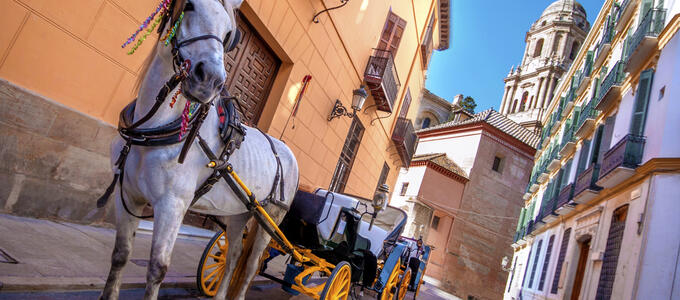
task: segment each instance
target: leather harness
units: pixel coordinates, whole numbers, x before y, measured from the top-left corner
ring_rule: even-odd
[[[196,137],[202,150],[211,161],[208,167],[213,168],[213,172],[195,192],[190,206],[196,203],[200,197],[209,192],[222,177],[249,210],[253,210],[252,199],[246,199],[242,197],[242,193],[225,170],[232,168],[228,161],[232,153],[239,148],[246,134],[235,105],[241,106],[235,97],[230,97],[224,87],[221,92],[218,100],[206,104],[200,103],[197,110],[188,121],[187,129],[189,133],[185,135],[181,134],[181,117],[167,124],[151,128],[139,128],[156,114],[158,110],[168,97],[169,92],[173,90],[186,78],[191,67],[190,61],[182,58],[180,48],[197,41],[207,39],[214,39],[219,41],[225,46],[225,50],[230,51],[235,47],[241,33],[235,28],[236,36],[228,46],[229,35],[223,40],[213,35],[202,35],[177,42],[174,36],[172,40],[173,67],[176,72],[165,84],[160,90],[152,107],[142,118],[136,121],[133,120],[136,104],[136,99],[125,107],[121,112],[117,131],[126,142],[120,153],[115,165],[117,170],[111,183],[96,203],[99,208],[105,206],[114,190],[116,183],[120,183],[121,201],[124,208],[129,214],[138,218],[150,218],[154,215],[139,216],[130,211],[123,196],[123,183],[125,162],[132,146],[140,146],[149,147],[166,146],[184,142],[178,158],[178,163],[183,163],[187,153]],[[218,156],[214,154],[205,141],[198,132],[212,105],[215,106],[219,119],[219,133],[224,145]],[[260,202],[263,206],[271,202],[286,209],[284,194],[284,182],[282,165],[280,159],[270,136],[258,129],[266,138],[276,159],[277,169],[270,193],[264,200]],[[213,216],[208,216],[224,230],[226,226]],[[275,199],[277,188],[279,192],[279,200]],[[184,97],[189,101],[196,101],[190,97]]]

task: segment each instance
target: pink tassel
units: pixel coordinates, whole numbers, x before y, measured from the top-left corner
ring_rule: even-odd
[[[189,101],[186,101],[186,102],[182,115],[182,119],[179,137],[180,141],[186,132],[188,126],[189,116],[189,110],[191,105]]]

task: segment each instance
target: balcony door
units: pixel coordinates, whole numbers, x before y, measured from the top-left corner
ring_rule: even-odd
[[[574,284],[572,289],[571,298],[573,300],[578,300],[580,295],[581,290],[585,272],[586,266],[588,259],[589,252],[591,240],[589,237],[588,239],[584,241],[579,243],[579,257],[575,276],[574,280]]]

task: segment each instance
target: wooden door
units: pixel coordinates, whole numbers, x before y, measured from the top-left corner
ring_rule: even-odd
[[[580,243],[580,251],[578,263],[571,295],[571,300],[578,300],[579,298],[584,276],[586,266],[588,259],[590,244],[590,240]]]
[[[241,39],[236,48],[232,51],[226,54],[224,58],[225,68],[227,72],[227,79],[225,84],[229,93],[233,96],[240,96],[240,101],[243,111],[243,120],[249,125],[255,126],[258,122],[278,69],[281,63],[280,61],[266,43],[241,14],[237,14],[238,27],[241,32]]]

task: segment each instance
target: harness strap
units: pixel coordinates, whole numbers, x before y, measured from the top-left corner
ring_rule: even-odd
[[[282,204],[285,203],[284,188],[284,180],[282,177],[283,170],[280,158],[271,138],[271,137],[263,132],[258,127],[258,131],[264,135],[267,140],[276,159],[277,167],[275,178],[270,192],[268,196],[263,201],[263,205],[266,205],[267,202],[271,201],[276,204],[285,208],[285,205]],[[279,204],[274,198],[275,192],[278,184],[280,195]]]

